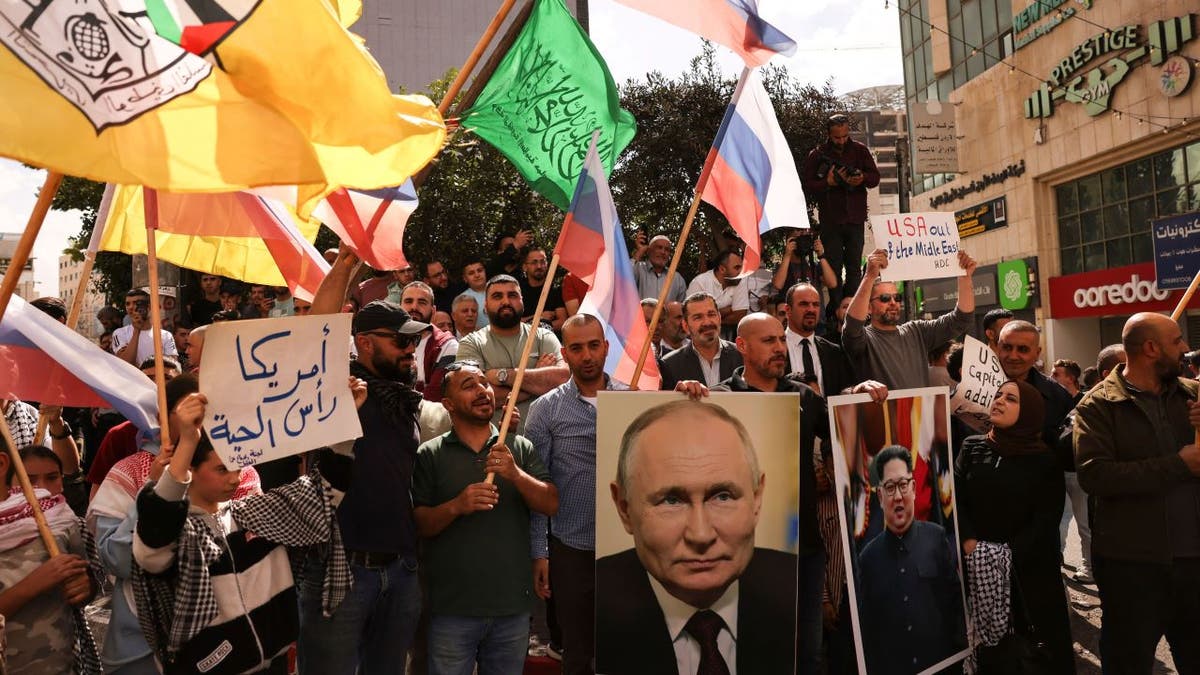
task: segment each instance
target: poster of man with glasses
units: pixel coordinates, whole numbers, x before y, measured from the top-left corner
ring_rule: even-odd
[[[891,391],[885,404],[873,403],[864,395],[837,396],[829,400],[833,464],[846,584],[837,621],[852,628],[855,660],[860,674],[915,675],[919,673],[954,672],[968,652],[964,585],[957,548],[958,537],[954,501],[947,393],[945,387]]]

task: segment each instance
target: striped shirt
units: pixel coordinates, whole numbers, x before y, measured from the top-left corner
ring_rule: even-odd
[[[596,421],[596,407],[581,396],[580,391],[573,378],[538,398],[530,408],[524,434],[533,444],[558,491],[559,507],[556,515],[550,519],[550,530],[554,537],[571,548],[592,551],[595,547]],[[535,558],[548,558],[547,516],[534,513],[531,519],[531,555]],[[625,390],[625,386],[606,378],[606,390]]]

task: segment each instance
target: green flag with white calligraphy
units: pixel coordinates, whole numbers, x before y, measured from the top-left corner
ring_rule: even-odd
[[[593,131],[600,129],[598,147],[606,173],[611,173],[617,157],[635,136],[636,124],[632,114],[621,108],[613,78],[596,48],[560,0],[537,0],[531,16],[472,107],[462,115],[462,125],[493,145],[513,163],[531,187],[564,211],[569,207]]]

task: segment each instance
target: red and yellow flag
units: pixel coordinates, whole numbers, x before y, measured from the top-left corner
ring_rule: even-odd
[[[398,185],[422,168],[442,146],[446,128],[433,103],[421,96],[393,96],[379,67],[341,23],[356,13],[348,0],[206,0],[46,0],[38,3],[0,1],[0,155],[68,174],[121,184],[138,184],[179,192],[220,191],[275,184],[344,186],[369,189]]]

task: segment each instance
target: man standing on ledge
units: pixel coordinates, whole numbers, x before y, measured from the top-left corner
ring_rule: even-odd
[[[975,303],[972,277],[977,262],[960,248],[957,261],[966,274],[958,278],[958,304],[954,310],[934,320],[916,320],[900,323],[902,300],[895,283],[878,280],[879,272],[888,266],[888,256],[885,250],[877,249],[868,256],[866,272],[848,309],[842,336],[842,344],[852,363],[858,364],[860,375],[883,382],[890,389],[929,387],[929,372],[927,355],[935,346],[959,336],[972,328]]]
[[[850,120],[846,115],[838,114],[827,119],[828,141],[813,149],[804,162],[801,173],[803,188],[811,203],[815,202],[819,210],[820,232],[826,259],[839,281],[845,268],[845,279],[837,289],[830,288],[830,305],[827,313],[831,316],[842,296],[859,285],[859,267],[864,245],[864,224],[867,218],[867,190],[879,186],[880,174],[868,147],[850,138]]]

